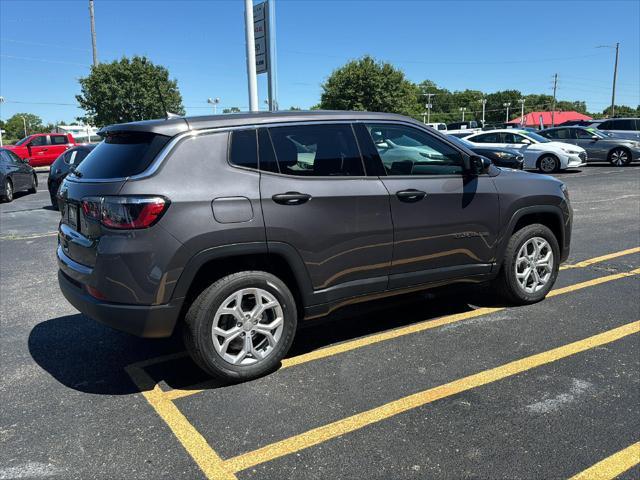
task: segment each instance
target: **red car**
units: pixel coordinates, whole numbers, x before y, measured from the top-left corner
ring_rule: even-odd
[[[14,146],[5,146],[4,148],[13,152],[23,159],[26,159],[32,167],[44,166],[48,166],[52,164],[58,156],[68,149],[76,145],[74,138],[69,134],[61,134],[51,133],[49,134],[33,134],[19,141]]]

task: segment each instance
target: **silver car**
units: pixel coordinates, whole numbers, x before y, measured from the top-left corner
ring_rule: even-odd
[[[610,134],[617,137],[640,141],[640,118],[611,118],[613,119],[595,120],[589,126],[593,127],[606,134]]]
[[[549,139],[577,145],[583,148],[587,151],[588,162],[594,162],[607,161],[616,166],[625,166],[632,162],[640,159],[640,142],[635,140],[617,137],[611,137],[592,127],[572,126],[570,127],[559,127],[546,129],[539,132],[539,134]]]

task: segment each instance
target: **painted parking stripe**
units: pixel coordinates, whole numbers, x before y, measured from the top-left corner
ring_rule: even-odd
[[[587,469],[570,478],[570,480],[613,480],[623,473],[640,463],[640,441],[604,459]]]
[[[287,368],[318,360],[389,340],[416,333],[505,310],[505,306],[493,308],[485,307],[467,312],[445,316],[434,320],[429,320],[413,324],[406,327],[395,329],[326,347],[304,354],[284,359],[281,368]],[[553,297],[616,280],[640,274],[640,268],[627,272],[623,272],[593,279],[553,290],[548,294],[547,298]],[[182,389],[174,389],[165,393],[168,399],[174,400],[203,392],[208,386],[213,385],[213,381],[207,381],[200,384]]]
[[[584,268],[592,265],[598,263],[602,262],[616,258],[640,252],[640,247],[637,247],[612,253],[597,257],[596,257],[582,261],[575,264],[567,264],[560,266],[560,270],[579,268]]]
[[[402,398],[374,408],[288,438],[227,460],[223,464],[229,471],[236,472],[303,450],[392,417],[447,397],[519,374],[528,370],[563,359],[581,352],[601,346],[640,332],[640,321],[636,321],[593,336],[537,354],[530,356],[435,387]]]

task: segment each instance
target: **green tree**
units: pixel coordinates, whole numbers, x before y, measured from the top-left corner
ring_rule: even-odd
[[[224,108],[222,112],[222,113],[226,114],[227,113],[238,113],[241,111],[240,108],[236,107],[232,107],[228,108]]]
[[[296,106],[290,106],[288,110],[293,111],[298,111],[303,110],[300,107]]]
[[[81,94],[75,97],[87,115],[79,120],[102,126],[110,124],[165,117],[165,112],[158,91],[160,90],[166,108],[169,112],[184,115],[182,100],[176,80],[170,80],[168,70],[163,66],[155,65],[145,57],[135,56],[131,59],[124,57],[119,61],[95,65],[87,77],[80,78]]]
[[[624,105],[616,105],[615,108],[615,113],[614,111],[616,117],[637,117],[640,113],[640,106],[635,109],[631,107]],[[602,115],[607,117],[611,116],[611,107],[609,106],[603,110]]]
[[[487,101],[486,108],[486,123],[504,122],[506,118],[506,110],[505,103],[510,103],[509,112],[509,121],[520,116],[520,105],[517,101],[524,97],[521,92],[517,90],[505,90],[492,93],[486,96]]]
[[[29,113],[16,113],[6,121],[4,129],[6,130],[6,137],[9,138],[19,139],[25,137],[25,124],[27,135],[35,133],[41,133],[44,127],[41,118],[36,115]]]
[[[350,110],[390,112],[399,113],[407,115],[417,115],[422,111],[417,101],[417,88],[413,83],[406,79],[404,73],[388,63],[379,62],[367,55],[357,60],[352,61],[334,71],[322,85],[323,92],[321,96],[320,107],[324,109],[335,110]]]

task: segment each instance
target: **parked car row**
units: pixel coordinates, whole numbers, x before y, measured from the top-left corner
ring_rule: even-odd
[[[37,176],[33,168],[28,164],[26,160],[22,159],[9,149],[5,148],[0,148],[0,199],[5,202],[12,202],[15,192],[24,191],[31,193],[35,193],[37,188],[38,182]]]

